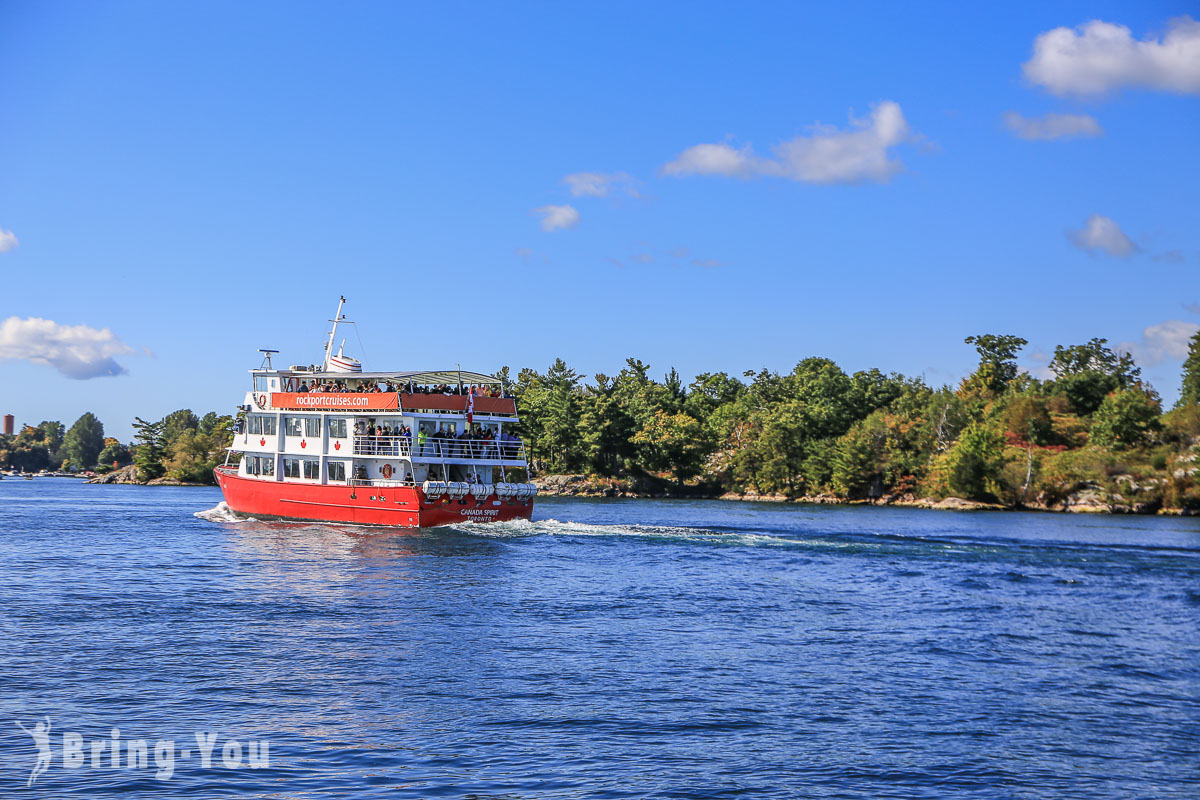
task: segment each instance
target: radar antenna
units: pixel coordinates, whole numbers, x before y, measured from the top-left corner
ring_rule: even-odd
[[[258,352],[262,353],[264,357],[262,363],[259,368],[261,370],[273,370],[272,362],[271,360],[273,354],[278,354],[279,350],[267,349],[259,349]]]

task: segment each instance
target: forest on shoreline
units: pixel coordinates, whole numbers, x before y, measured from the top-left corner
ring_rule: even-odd
[[[1057,348],[1049,365],[1053,377],[1043,381],[1019,369],[1016,358],[1027,341],[1014,335],[968,336],[980,359],[974,372],[956,387],[930,387],[923,380],[873,369],[848,374],[827,358],[805,358],[790,372],[748,371],[740,377],[706,372],[685,386],[674,369],[655,381],[647,364],[631,358],[616,376],[597,374],[588,382],[559,359],[545,373],[524,369],[511,382],[535,474],[582,473],[602,483],[655,478],[672,482],[678,494],[713,496],[728,494],[850,501],[908,501],[954,497],[1016,508],[1060,508],[1082,493],[1100,495],[1111,508],[1146,513],[1164,509],[1200,512],[1200,332],[1192,337],[1178,404],[1165,414],[1158,393],[1143,379],[1132,357],[1109,348],[1104,338]]]
[[[1113,508],[1141,512],[1200,509],[1200,335],[1191,338],[1178,403],[1167,412],[1131,356],[1112,350],[1103,338],[1056,349],[1045,381],[1019,369],[1016,358],[1027,342],[1018,336],[986,334],[965,339],[980,357],[975,371],[956,387],[927,385],[922,379],[872,369],[849,374],[827,358],[806,357],[790,372],[703,373],[686,386],[673,368],[660,381],[650,377],[650,366],[632,357],[615,377],[597,373],[589,382],[559,359],[544,372],[526,368],[513,377],[506,366],[499,374],[517,401],[533,475],[582,474],[600,482],[653,483],[683,494],[718,496],[723,494],[884,502],[954,497],[1017,508],[1057,508],[1082,492],[1100,493]],[[141,481],[157,478],[209,484],[231,440],[236,416],[180,409],[153,423],[135,417],[135,440],[126,444],[105,436],[99,419],[87,412],[68,429],[56,420],[25,426],[14,436],[0,436],[0,466],[30,471],[64,468],[105,470],[135,462]]]

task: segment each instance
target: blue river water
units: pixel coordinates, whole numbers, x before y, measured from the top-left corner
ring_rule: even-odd
[[[795,506],[689,501],[539,499],[534,521],[401,532],[328,525],[228,521],[215,489],[92,486],[68,479],[0,480],[0,797],[509,798],[923,797],[1200,798],[1200,520]],[[39,721],[50,726],[42,764],[33,734]]]

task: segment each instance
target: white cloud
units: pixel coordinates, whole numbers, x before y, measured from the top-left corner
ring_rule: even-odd
[[[1137,342],[1121,342],[1116,347],[1116,351],[1132,354],[1137,362],[1146,365],[1154,365],[1166,360],[1182,360],[1187,356],[1191,337],[1200,329],[1200,325],[1180,320],[1169,320],[1144,329],[1141,340]]]
[[[560,229],[567,229],[574,228],[580,222],[580,216],[577,210],[569,205],[548,205],[534,209],[533,213],[541,217],[540,223],[542,230],[548,232]]]
[[[1041,34],[1035,39],[1033,57],[1022,66],[1026,78],[1056,94],[1100,95],[1124,87],[1152,89],[1180,93],[1200,94],[1200,23],[1188,16],[1172,19],[1162,40],[1152,37],[1136,41],[1127,27],[1094,19],[1076,28],[1059,27]]]
[[[124,374],[126,370],[113,360],[113,356],[134,353],[133,348],[121,341],[108,329],[97,329],[84,325],[66,326],[47,319],[10,317],[0,324],[0,360],[28,360],[34,363],[50,365],[68,378],[83,379]]]
[[[1134,243],[1111,218],[1097,214],[1092,214],[1087,219],[1082,229],[1067,231],[1068,237],[1077,248],[1093,253],[1098,251],[1119,257],[1127,257],[1138,249]]]
[[[1014,111],[1009,111],[1004,114],[1005,125],[1019,138],[1029,140],[1048,140],[1102,136],[1104,132],[1096,119],[1090,115],[1049,113],[1041,118],[1027,118]]]
[[[749,178],[762,171],[756,164],[761,161],[753,156],[749,145],[739,150],[725,144],[698,144],[686,149],[673,161],[662,167],[662,174],[669,176],[704,175],[713,175]]]
[[[8,252],[16,247],[19,243],[18,238],[11,231],[0,229],[0,253]]]
[[[817,184],[884,182],[903,168],[903,163],[889,156],[889,149],[916,138],[910,130],[899,105],[892,101],[885,101],[874,107],[868,119],[851,118],[850,129],[842,130],[826,125],[815,125],[811,135],[797,137],[772,147],[774,158],[757,157],[749,144],[739,149],[726,144],[701,144],[686,148],[676,159],[662,167],[662,174],[669,176],[710,175],[745,178],[767,176]]]
[[[637,198],[638,193],[634,179],[626,173],[620,172],[610,174],[589,172],[571,173],[564,177],[562,182],[568,186],[573,197],[604,197],[615,192],[621,192]]]

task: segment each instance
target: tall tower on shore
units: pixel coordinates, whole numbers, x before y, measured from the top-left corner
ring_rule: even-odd
[[[3,418],[3,430],[5,435],[12,435],[14,432],[14,416],[11,414],[5,414]]]

